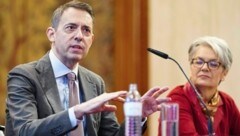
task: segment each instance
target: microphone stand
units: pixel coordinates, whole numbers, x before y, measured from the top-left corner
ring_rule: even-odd
[[[178,62],[174,59],[170,57],[166,54],[162,52],[149,48],[147,50],[165,59],[169,59],[175,62],[178,66],[184,75],[187,80],[190,84],[190,85],[194,91],[196,95],[198,100],[199,100],[201,106],[205,109],[206,109],[206,110],[208,121],[207,120],[208,130],[209,136],[215,136],[214,130],[213,127],[213,123],[210,116],[210,112],[206,105],[202,99],[198,91],[197,92],[197,88],[195,86],[187,76],[186,74]]]

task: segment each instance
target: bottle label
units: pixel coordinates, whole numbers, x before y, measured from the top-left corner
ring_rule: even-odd
[[[142,103],[138,102],[127,102],[125,103],[124,104],[124,110],[125,116],[142,116]]]

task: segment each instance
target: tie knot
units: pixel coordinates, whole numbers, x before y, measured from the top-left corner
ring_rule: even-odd
[[[75,73],[72,72],[67,74],[67,78],[71,81],[75,81],[76,80],[76,76]]]

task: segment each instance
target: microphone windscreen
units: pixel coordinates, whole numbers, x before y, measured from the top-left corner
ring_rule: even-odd
[[[157,55],[165,59],[168,59],[169,58],[167,54],[157,50],[150,48],[147,49],[147,50],[152,53]]]

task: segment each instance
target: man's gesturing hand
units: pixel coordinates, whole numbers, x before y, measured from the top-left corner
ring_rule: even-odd
[[[164,102],[170,101],[170,98],[158,98],[161,94],[168,90],[168,87],[164,87],[162,88],[158,87],[154,87],[149,90],[141,97],[141,101],[143,105],[143,108],[142,113],[143,117],[146,117],[150,115],[155,112],[160,110],[160,104]]]
[[[125,97],[127,92],[125,91],[117,91],[119,92],[105,93],[104,93],[90,100],[83,103],[79,104],[75,106],[74,107],[74,112],[76,116],[76,118],[80,119],[84,114],[88,114],[95,113],[103,111],[115,111],[117,109],[115,105],[110,105],[109,106],[108,101],[113,100],[119,101],[123,102],[125,100],[121,97]]]

